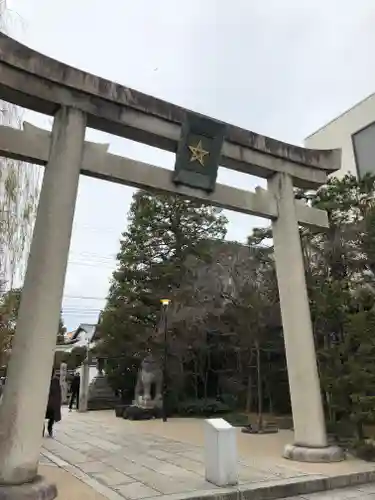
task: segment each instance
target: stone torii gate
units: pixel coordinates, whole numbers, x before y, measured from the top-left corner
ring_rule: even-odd
[[[36,52],[0,33],[0,98],[13,103],[54,117],[52,133],[25,124],[22,130],[0,127],[0,155],[46,166],[23,291],[3,402],[0,408],[0,483],[5,487],[35,482],[42,436],[42,426],[47,398],[66,269],[79,178],[80,174],[141,188],[173,193],[237,211],[271,219],[272,223],[276,262],[294,425],[294,442],[286,447],[284,456],[291,459],[311,461],[341,460],[343,456],[339,449],[328,447],[319,383],[298,224],[320,229],[328,227],[327,214],[294,199],[293,187],[316,188],[325,183],[328,175],[340,168],[341,152],[309,150],[280,142],[227,124],[219,152],[221,166],[267,179],[268,190],[256,189],[255,193],[219,184],[211,191],[174,183],[170,171],[108,153],[107,146],[85,142],[86,126],[172,152],[177,152],[188,111],[182,108],[73,68]]]

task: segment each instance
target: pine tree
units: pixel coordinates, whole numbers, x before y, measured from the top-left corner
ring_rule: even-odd
[[[154,346],[160,314],[160,298],[171,298],[181,287],[188,271],[187,258],[193,256],[209,260],[211,240],[224,239],[226,231],[226,220],[217,209],[176,196],[159,194],[155,195],[140,190],[134,194],[130,210],[128,228],[122,235],[117,269],[113,276],[106,307],[102,315],[100,327],[102,334],[99,349],[102,355],[112,359],[108,364],[109,371],[123,370],[133,364],[136,358],[141,359],[145,352]]]
[[[63,320],[62,315],[60,312],[59,324],[56,342],[57,345],[64,344],[65,340],[66,328]]]
[[[303,199],[313,206],[328,211],[329,229],[318,234],[302,227],[301,232],[306,274],[321,383],[329,427],[336,432],[352,430],[354,423],[356,437],[363,438],[363,424],[375,422],[374,406],[375,370],[373,365],[374,349],[373,333],[375,325],[375,309],[374,305],[375,291],[375,176],[366,176],[360,180],[348,175],[340,179],[333,178],[316,192],[296,192],[297,197]],[[250,243],[257,244],[273,236],[268,229],[257,229],[254,233]]]
[[[322,385],[328,412],[328,419],[333,429],[337,429],[337,422],[355,424],[357,438],[363,438],[363,424],[374,421],[375,415],[373,409],[374,399],[372,395],[375,387],[375,371],[373,367],[374,348],[373,333],[375,322],[374,298],[375,270],[374,260],[375,250],[374,224],[375,216],[375,177],[367,176],[359,180],[352,176],[346,176],[342,179],[331,179],[326,186],[310,196],[313,206],[327,210],[330,224],[329,230],[317,235],[305,232],[304,245],[310,258],[306,261],[315,337]]]

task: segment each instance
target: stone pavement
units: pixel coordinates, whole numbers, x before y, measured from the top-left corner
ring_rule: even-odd
[[[203,421],[191,419],[172,419],[166,423],[159,421],[133,422],[115,418],[114,412],[68,413],[64,410],[62,422],[56,426],[55,439],[44,439],[43,459],[52,462],[110,500],[140,500],[145,498],[155,500],[178,500],[182,498],[215,496],[236,491],[241,492],[282,484],[303,483],[307,480],[320,480],[353,472],[361,473],[375,469],[368,464],[354,460],[338,464],[302,464],[281,459],[283,445],[292,439],[291,433],[281,431],[278,435],[252,436],[239,433],[239,450],[241,457],[239,464],[239,485],[237,489],[223,489],[206,482],[204,477],[203,438]]]
[[[56,485],[58,489],[58,495],[57,500],[106,500],[107,497],[102,496],[96,489],[75,477],[69,472],[60,467],[58,467],[56,462],[52,460],[42,453],[40,457],[38,472],[50,482]]]
[[[375,485],[365,485],[354,488],[347,488],[336,490],[328,491],[320,493],[316,493],[308,495],[291,497],[284,498],[284,500],[356,500],[368,500],[375,499]]]
[[[49,482],[56,485],[58,490],[58,496],[56,500],[107,500],[108,497],[101,495],[92,485],[88,485],[60,467],[54,466],[55,467],[41,465],[39,468],[39,473],[45,477]]]

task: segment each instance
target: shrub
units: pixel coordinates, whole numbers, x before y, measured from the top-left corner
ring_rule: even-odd
[[[221,401],[230,408],[230,411],[234,411],[238,406],[238,397],[235,395],[229,393],[225,393],[221,395]]]
[[[127,406],[125,405],[119,405],[115,406],[115,413],[116,417],[121,418],[122,418],[125,410],[126,410]]]
[[[246,414],[238,412],[237,413],[233,412],[233,413],[228,414],[225,416],[225,420],[230,424],[235,427],[243,427],[248,425],[249,423],[249,418]]]
[[[131,405],[125,409],[123,414],[123,418],[131,420],[149,420],[154,418],[158,419],[162,417],[162,410],[159,408],[143,408]]]
[[[208,417],[212,415],[222,414],[230,412],[230,407],[226,404],[219,400],[213,399],[207,399],[205,400],[201,399],[199,400],[188,400],[183,402],[178,405],[178,414],[184,416],[203,416]]]
[[[353,449],[352,450],[355,456],[363,460],[370,462],[374,462],[375,460],[375,445],[373,442],[369,441],[359,441],[353,445]]]

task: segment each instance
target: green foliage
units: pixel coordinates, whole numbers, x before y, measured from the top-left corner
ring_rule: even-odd
[[[178,411],[179,415],[184,416],[197,416],[208,417],[219,414],[224,414],[228,413],[231,409],[229,406],[221,401],[213,399],[207,399],[199,400],[193,399],[195,400],[188,400],[181,403],[178,407]]]
[[[163,342],[163,329],[160,324],[160,298],[167,297],[173,300],[168,312],[168,335],[170,386],[170,398],[180,413],[199,415],[213,414],[235,406],[258,411],[258,422],[262,422],[262,412],[288,412],[290,408],[279,303],[270,229],[255,229],[246,246],[222,241],[225,235],[225,220],[213,209],[172,196],[152,195],[140,191],[134,197],[129,217],[129,226],[122,236],[117,269],[114,274],[106,308],[101,319],[102,335],[98,350],[107,360],[112,387],[122,392],[126,401],[131,400],[139,364],[148,349],[158,356]],[[348,175],[342,179],[333,179],[317,192],[296,191],[296,196],[306,200],[310,205],[327,210],[330,223],[329,230],[316,234],[304,228],[300,230],[323,396],[329,428],[348,429],[363,443],[364,426],[375,421],[374,376],[373,360],[375,356],[373,334],[375,327],[375,195],[375,178],[367,177],[359,181]],[[223,402],[222,394],[230,394],[232,399],[230,406]]]
[[[197,257],[204,260],[209,258],[209,249],[211,240],[224,239],[226,220],[216,209],[172,195],[155,195],[139,190],[134,196],[129,215],[129,226],[122,236],[117,269],[114,273],[106,307],[102,315],[100,325],[102,335],[99,350],[101,355],[113,359],[109,367],[109,378],[116,387],[124,383],[120,379],[117,383],[113,378],[119,377],[124,365],[132,374],[136,372],[140,361],[150,348],[155,352],[160,348],[161,332],[158,326],[160,319],[160,298],[173,298],[179,294],[189,269],[187,262],[188,258]]]
[[[248,425],[249,423],[249,416],[245,414],[241,413],[229,413],[225,415],[225,420],[233,426],[236,427],[243,427]]]
[[[375,310],[361,310],[351,313],[347,313],[343,327],[343,337],[342,341],[329,344],[319,352],[321,364],[322,381],[323,387],[330,396],[330,407],[340,418],[351,421],[357,430],[358,437],[362,437],[364,424],[375,420],[375,399],[374,395],[375,379],[375,372],[373,364],[375,353],[375,347],[373,334],[375,326]]]
[[[351,448],[352,453],[353,452],[355,456],[363,460],[370,462],[375,462],[375,446],[374,442],[361,440],[361,441],[356,442]]]
[[[86,347],[79,346],[72,349],[71,353],[63,352],[55,352],[55,368],[59,368],[62,362],[67,363],[67,370],[74,370],[81,366],[86,356]]]
[[[134,398],[134,389],[136,384],[138,364],[135,364],[132,359],[125,356],[122,358],[117,357],[108,359],[106,365],[106,372],[108,379],[110,385],[116,393],[120,394],[123,402],[127,404],[131,404]]]
[[[313,206],[327,211],[330,225],[329,230],[316,234],[302,227],[300,232],[305,263],[306,277],[308,287],[321,382],[329,427],[342,434],[344,428],[359,439],[363,439],[364,425],[375,420],[375,399],[373,395],[375,390],[374,345],[375,312],[374,308],[375,286],[375,177],[367,176],[359,181],[351,175],[341,179],[331,178],[327,184],[316,192],[304,192],[296,189],[296,196]],[[269,229],[256,229],[249,240],[250,244],[259,246],[273,236]]]
[[[333,179],[314,195],[309,195],[313,206],[327,210],[331,226],[327,232],[319,235],[305,234],[304,244],[310,251],[310,257],[307,262],[310,295],[322,385],[326,402],[329,421],[348,421],[354,424],[358,438],[362,437],[364,424],[375,419],[373,408],[375,401],[372,395],[375,385],[375,371],[372,365],[372,360],[375,353],[373,337],[375,314],[373,309],[374,297],[373,289],[375,244],[373,224],[375,213],[374,197],[375,191],[375,178],[368,176],[359,181],[352,176],[347,176],[342,179]]]
[[[0,367],[6,363],[11,352],[12,339],[15,333],[18,315],[21,300],[22,288],[18,288],[16,289],[12,289],[4,293],[0,298]],[[57,343],[60,344],[64,343],[64,336],[66,329],[63,323],[62,317],[60,315],[59,325],[59,329],[57,333]]]
[[[183,409],[185,400],[222,401],[227,411],[241,405],[251,407],[253,402],[263,398],[260,387],[264,385],[264,397],[268,408],[272,408],[275,401],[287,400],[283,407],[289,409],[284,355],[278,351],[282,342],[279,329],[280,321],[276,280],[272,254],[266,249],[223,241],[226,221],[217,210],[173,196],[153,195],[140,191],[134,197],[130,212],[128,229],[124,232],[118,257],[118,268],[114,274],[106,308],[101,316],[101,339],[97,348],[97,354],[107,358],[107,374],[112,387],[121,393],[125,402],[132,401],[139,364],[149,349],[160,359],[164,331],[160,319],[160,298],[167,297],[172,300],[168,310],[168,337],[169,407],[185,412],[217,411],[210,409]],[[262,382],[262,378],[275,381],[275,386]],[[256,342],[261,356],[254,356]],[[282,380],[282,391],[277,383]]]
[[[375,241],[375,177],[367,176],[360,181],[352,176],[347,176],[342,179],[332,179],[316,193],[303,194],[311,204],[328,212],[330,227],[326,232],[317,235],[304,230],[302,238],[305,256],[306,272],[309,289],[314,330],[323,392],[325,399],[328,422],[340,432],[344,426],[346,430],[350,427],[359,440],[363,439],[364,425],[375,420],[374,406],[375,372],[373,361],[375,353],[374,337],[375,319],[374,301]]]
[[[66,328],[64,324],[63,319],[61,314],[60,312],[59,325],[58,330],[56,343],[57,345],[64,344],[65,340]]]
[[[21,289],[15,289],[4,293],[0,299],[0,367],[6,363],[11,349],[11,345],[15,330],[21,296]]]

